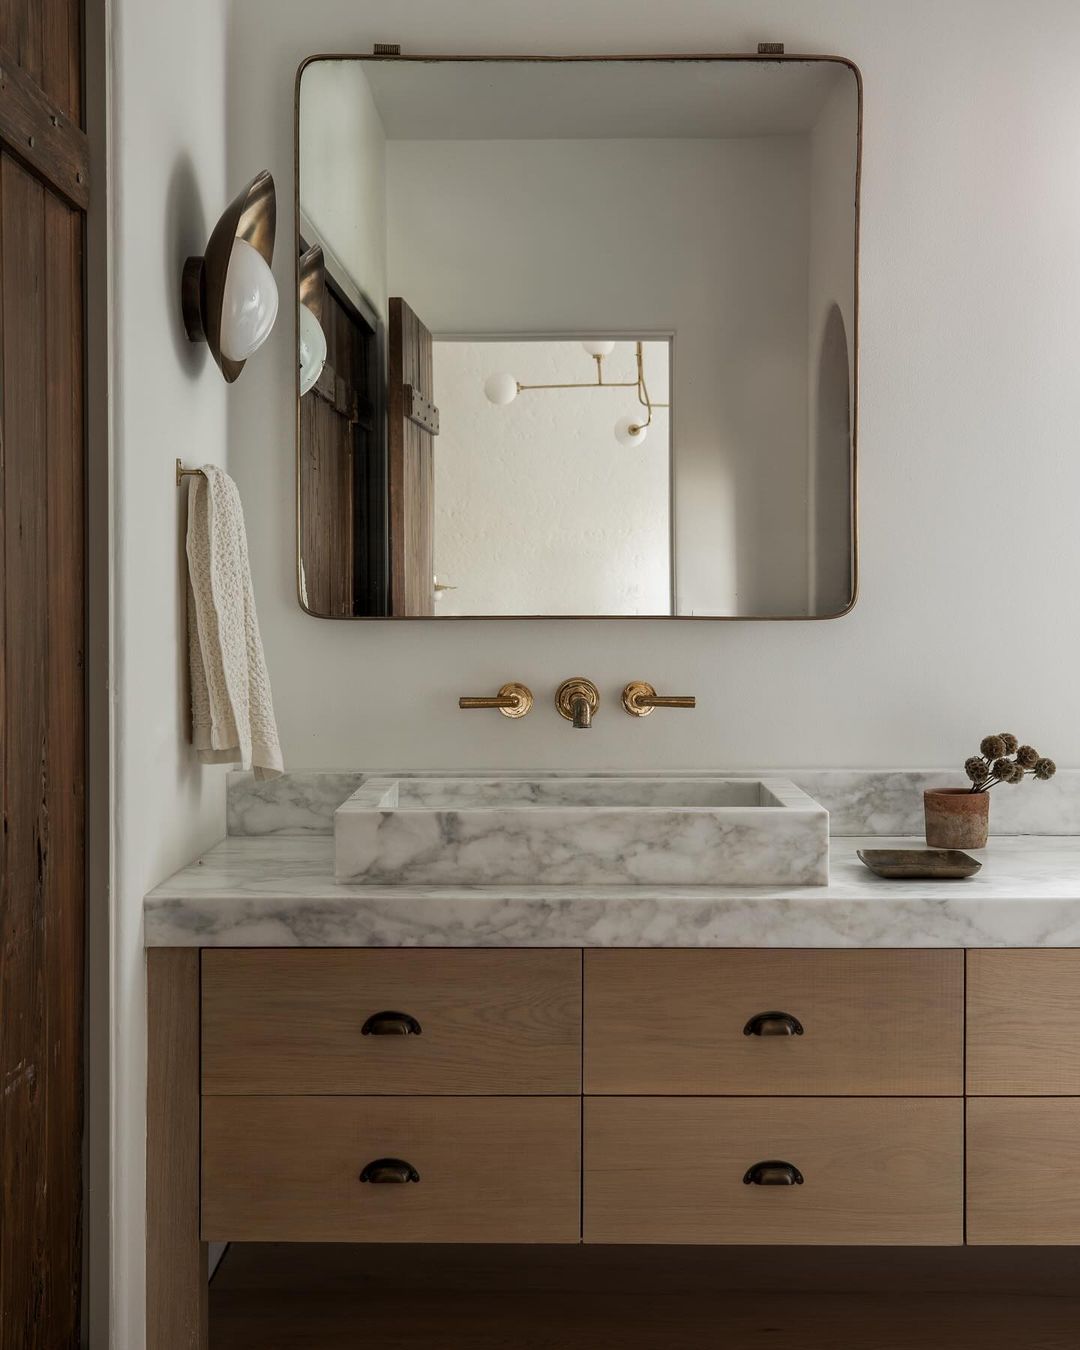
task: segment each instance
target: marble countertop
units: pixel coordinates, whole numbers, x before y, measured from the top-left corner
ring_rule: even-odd
[[[963,881],[885,881],[871,874],[855,857],[858,847],[921,847],[921,840],[835,837],[831,842],[831,882],[826,886],[751,887],[747,886],[408,886],[341,884],[334,881],[332,837],[278,836],[230,837],[155,889],[145,899],[144,926],[146,946],[268,946],[873,947],[1080,947],[1080,836],[995,837],[979,855],[985,863],[979,875]]]

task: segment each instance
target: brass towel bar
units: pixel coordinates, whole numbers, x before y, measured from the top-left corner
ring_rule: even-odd
[[[206,477],[201,469],[196,468],[192,469],[183,467],[182,462],[179,458],[176,461],[176,486],[180,487],[184,477],[197,476]]]

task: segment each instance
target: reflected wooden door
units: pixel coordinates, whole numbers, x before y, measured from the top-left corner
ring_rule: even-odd
[[[0,7],[0,505],[0,779],[3,815],[0,878],[0,1340],[2,1350],[77,1347],[80,1336],[85,715],[84,678],[84,376],[83,241],[89,177],[86,139],[82,129],[80,0],[6,0]]]
[[[433,448],[439,417],[433,406],[433,351],[431,334],[404,300],[396,296],[389,301],[388,347],[388,455],[391,612],[396,616],[425,616],[434,614],[433,514],[434,506]]]

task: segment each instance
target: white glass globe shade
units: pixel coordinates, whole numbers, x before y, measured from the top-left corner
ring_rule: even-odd
[[[593,357],[610,355],[616,345],[614,341],[583,341],[581,345],[588,354]]]
[[[488,377],[484,385],[485,396],[493,404],[501,406],[509,404],[516,398],[518,391],[517,380],[512,376],[505,373],[495,373]]]
[[[639,423],[640,413],[621,417],[615,424],[615,436],[618,443],[624,446],[639,446],[647,437],[647,428]]]
[[[317,317],[308,306],[301,304],[299,308],[299,346],[300,392],[301,397],[307,394],[317,382],[322,372],[327,356],[327,343],[324,331]]]
[[[240,362],[251,356],[269,336],[278,313],[278,291],[271,269],[257,249],[245,240],[236,238],[233,245],[224,290],[220,334],[221,353],[231,361]]]

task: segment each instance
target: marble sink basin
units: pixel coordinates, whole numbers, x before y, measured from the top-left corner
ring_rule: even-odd
[[[788,780],[771,778],[570,777],[480,778],[446,776],[369,778],[335,813],[335,875],[339,882],[424,885],[636,885],[827,884],[828,878],[829,813]]]

